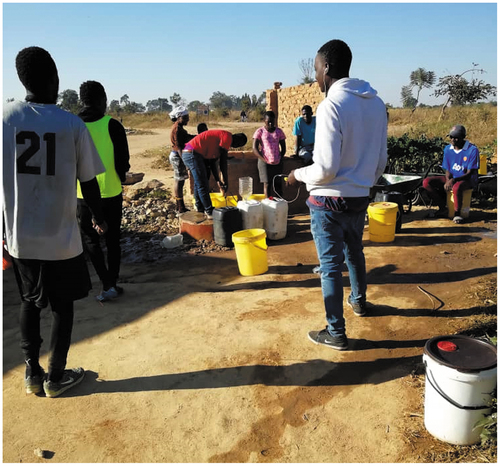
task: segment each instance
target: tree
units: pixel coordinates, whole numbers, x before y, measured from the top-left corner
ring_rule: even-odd
[[[312,58],[304,59],[299,61],[299,69],[301,70],[302,76],[301,80],[298,82],[301,84],[309,84],[315,82],[315,73],[314,62]]]
[[[16,99],[12,98],[7,98],[6,101],[7,103],[12,102]]]
[[[182,99],[182,98],[178,93],[174,93],[171,97],[170,95],[170,100],[174,106],[176,106],[182,103],[183,103],[184,99]]]
[[[418,103],[420,93],[423,88],[430,88],[434,85],[436,77],[434,71],[427,71],[423,68],[419,68],[410,74],[410,85],[417,88],[416,102],[414,107],[412,113],[414,112]]]
[[[484,99],[490,95],[496,96],[496,87],[474,78],[470,82],[463,77],[466,73],[475,72],[486,73],[481,69],[477,69],[478,65],[473,63],[473,68],[467,70],[460,74],[445,76],[439,79],[437,86],[438,88],[434,93],[435,96],[447,96],[446,100],[442,107],[440,119],[444,116],[445,110],[448,105],[463,105],[475,103],[480,100]]]
[[[246,112],[250,109],[251,105],[251,99],[249,95],[245,93],[241,98],[241,108]]]
[[[59,103],[59,107],[65,110],[69,111],[73,113],[77,113],[81,107],[78,94],[75,90],[67,89],[58,95]]]
[[[158,111],[159,112],[168,111],[172,110],[172,106],[168,103],[168,99],[166,98],[159,98],[157,99],[151,100],[146,103],[147,111],[150,112]]]
[[[118,100],[112,100],[109,105],[109,111],[112,112],[117,113],[121,110],[120,105]]]
[[[418,102],[418,100],[414,97],[413,96],[411,87],[408,85],[402,87],[401,92],[401,100],[403,104],[403,108],[410,108],[414,109],[416,106]]]
[[[213,93],[210,99],[211,106],[215,109],[222,109],[229,110],[232,108],[233,102],[230,96],[229,96],[224,93],[218,91]]]
[[[129,96],[126,94],[124,95],[120,98],[120,103],[124,106],[126,106],[129,102]]]
[[[197,112],[199,107],[204,105],[201,101],[197,100],[190,102],[187,107],[187,110],[191,112]]]
[[[401,94],[401,99],[405,108],[412,108],[412,115],[417,107],[419,100],[420,93],[423,88],[429,88],[433,86],[435,81],[435,73],[432,71],[427,71],[423,68],[419,68],[410,73],[410,84],[402,87]],[[412,92],[415,87],[417,88],[417,95],[415,99]]]
[[[145,111],[146,109],[143,104],[134,102],[130,102],[125,105],[123,109],[125,113],[141,113]]]

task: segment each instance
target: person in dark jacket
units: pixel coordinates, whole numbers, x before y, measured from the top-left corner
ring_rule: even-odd
[[[123,200],[121,183],[125,181],[127,172],[130,168],[129,159],[129,150],[125,131],[120,122],[105,114],[107,102],[107,97],[104,87],[97,81],[86,81],[80,87],[80,99],[84,106],[79,115],[89,130],[100,157],[106,169],[105,173],[98,175],[97,179],[101,194],[104,217],[108,226],[108,230],[105,236],[107,252],[107,264],[100,242],[100,238],[93,227],[92,214],[81,194],[80,185],[77,189],[78,205],[78,217],[85,248],[100,280],[102,285],[101,293],[95,298],[101,302],[117,298],[124,290],[116,284],[119,277],[121,258],[120,233]]]

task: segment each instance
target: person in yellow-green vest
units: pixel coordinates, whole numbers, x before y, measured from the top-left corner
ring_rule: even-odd
[[[117,298],[124,290],[116,284],[119,276],[121,258],[120,231],[122,212],[122,183],[126,178],[126,174],[130,167],[129,162],[129,150],[125,131],[121,123],[109,116],[105,115],[107,104],[107,97],[104,87],[97,81],[86,81],[80,87],[80,99],[84,107],[78,115],[85,123],[90,133],[106,171],[96,177],[100,188],[104,218],[108,226],[108,230],[104,237],[107,251],[107,258],[105,258],[100,242],[100,237],[95,229],[91,211],[83,198],[79,183],[77,189],[77,214],[85,249],[91,261],[102,284],[102,289],[96,299],[101,302]]]

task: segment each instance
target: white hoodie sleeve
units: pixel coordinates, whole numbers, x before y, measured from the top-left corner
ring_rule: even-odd
[[[295,170],[294,174],[297,180],[310,185],[327,185],[334,179],[338,171],[340,164],[340,158],[342,143],[342,133],[340,127],[338,115],[334,106],[328,100],[324,100],[317,108],[316,117],[316,127],[314,153],[314,164]]]
[[[376,184],[378,180],[383,173],[387,164],[387,160],[388,156],[387,151],[387,121],[384,126],[385,130],[381,136],[382,140],[380,146],[379,158],[374,184]]]

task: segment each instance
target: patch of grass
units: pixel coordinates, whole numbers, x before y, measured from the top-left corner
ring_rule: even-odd
[[[413,138],[417,138],[424,134],[430,138],[438,137],[445,138],[452,126],[458,124],[464,125],[467,130],[467,138],[481,150],[484,146],[490,160],[496,160],[497,116],[497,107],[488,103],[465,106],[460,106],[448,108],[443,119],[439,119],[441,107],[425,108],[419,108],[412,114],[410,109],[389,109],[389,115],[388,136],[399,137],[406,133]]]
[[[156,169],[163,169],[168,171],[173,170],[169,160],[170,148],[165,146],[161,147],[147,150],[139,154],[138,157],[153,158],[154,160],[152,161],[151,168]]]
[[[158,200],[170,200],[172,196],[170,190],[161,188],[149,192],[146,197],[151,199]]]

